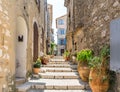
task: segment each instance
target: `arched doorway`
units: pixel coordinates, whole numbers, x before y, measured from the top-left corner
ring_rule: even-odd
[[[35,61],[38,57],[38,30],[37,23],[35,21],[33,27],[34,28],[33,37],[33,44],[34,42],[33,47],[33,61]]]
[[[16,77],[26,77],[26,70],[27,56],[27,50],[26,52],[27,48],[27,30],[28,32],[27,27],[25,20],[21,17],[19,17],[17,18],[16,33]]]

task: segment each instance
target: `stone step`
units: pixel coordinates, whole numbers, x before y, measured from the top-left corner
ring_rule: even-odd
[[[29,90],[31,91],[27,91],[30,92],[92,92],[89,90]]]
[[[87,83],[85,82],[83,82],[79,79],[36,79],[38,80],[34,79],[36,80],[31,80],[28,82],[32,85],[32,89],[41,89],[56,90],[80,90],[89,89],[89,87]]]
[[[48,72],[44,73],[39,73],[40,77],[46,79],[76,79],[80,78],[78,74],[78,72]]]
[[[17,87],[18,92],[26,92],[30,89],[40,89],[38,90],[43,89],[46,90],[44,89],[51,90],[89,90],[90,89],[87,83],[85,82],[83,82],[79,79],[61,79],[63,80],[59,79],[36,79],[34,80],[29,80],[29,82],[27,82],[24,84]]]
[[[25,83],[26,79],[25,81],[25,78],[16,78],[15,81],[16,86],[18,86]]]
[[[41,67],[41,71],[42,70],[46,72],[77,72],[77,70],[76,69],[66,68],[60,68],[48,67]]]
[[[49,64],[47,65],[42,65],[42,67],[49,67],[62,68],[71,68],[76,69],[77,67],[77,65],[73,65],[65,64]]]
[[[54,56],[53,58],[61,59],[62,58],[63,60],[63,56]]]
[[[17,91],[18,92],[28,92],[31,88],[32,85],[29,83],[27,82],[21,85],[16,87]]]
[[[61,62],[65,62],[65,60],[63,59],[59,59],[55,58],[57,59],[53,58],[51,59],[50,60],[50,61]]]
[[[60,61],[50,61],[49,64],[70,64],[70,62]]]

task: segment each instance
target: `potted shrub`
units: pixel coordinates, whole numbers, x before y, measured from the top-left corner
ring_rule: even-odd
[[[49,61],[49,57],[46,55],[44,55],[40,57],[41,59],[42,64],[47,65],[47,64]]]
[[[101,53],[99,57],[97,56],[96,56],[91,60],[89,64],[90,66],[90,71],[89,80],[89,84],[92,90],[92,92],[107,92],[109,87],[109,62],[108,64],[109,60],[109,49],[105,47],[101,50]]]
[[[78,67],[78,71],[79,75],[83,81],[88,81],[89,79],[89,73],[90,71],[89,66],[89,62],[92,57],[93,57],[93,53],[92,50],[88,49],[84,49],[79,52],[77,54]]]
[[[67,61],[70,59],[70,52],[69,51],[65,51],[63,55],[63,56],[66,62]]]
[[[33,67],[33,71],[36,75],[37,74],[40,72],[41,62],[40,58],[38,58],[34,64]]]

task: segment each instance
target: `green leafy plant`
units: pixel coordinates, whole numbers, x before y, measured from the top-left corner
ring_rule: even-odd
[[[77,53],[77,58],[78,62],[86,62],[87,63],[92,59],[93,55],[93,51],[89,49],[85,49],[81,50],[81,51]]]
[[[63,55],[65,57],[69,57],[70,53],[69,51],[65,51]]]
[[[101,50],[100,54],[102,58],[103,57],[111,55],[110,54],[110,50],[108,46],[104,46]]]
[[[109,61],[110,57],[110,48],[108,46],[104,46],[101,50],[100,52],[101,62],[102,62],[101,67],[106,67],[104,68],[109,69],[109,63],[110,59]]]
[[[50,46],[51,50],[51,55],[52,55],[56,46],[56,44],[52,42],[51,42]]]
[[[40,68],[41,66],[41,61],[39,57],[34,64],[33,67],[36,68]]]
[[[31,71],[27,71],[26,76],[27,78],[32,76],[32,72]]]
[[[97,68],[101,67],[101,58],[97,56],[96,56],[92,58],[89,63],[90,68]]]

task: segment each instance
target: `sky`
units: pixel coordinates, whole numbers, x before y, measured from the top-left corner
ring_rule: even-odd
[[[54,30],[54,38],[55,36],[54,40],[55,38],[55,43],[57,43],[57,36],[56,32],[57,32],[56,26],[56,22],[55,19],[61,16],[66,14],[67,13],[67,9],[68,8],[64,7],[64,0],[47,0],[48,4],[54,5],[53,6],[53,22],[52,27]]]

